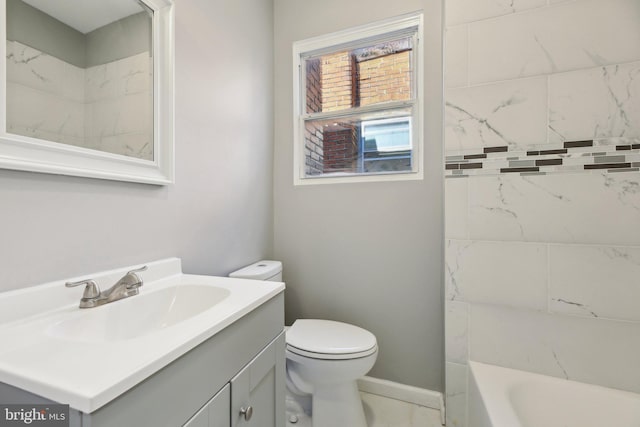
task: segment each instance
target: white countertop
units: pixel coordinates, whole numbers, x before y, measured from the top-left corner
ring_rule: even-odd
[[[87,413],[93,412],[284,290],[284,283],[182,274],[179,258],[147,263],[149,270],[140,274],[144,281],[140,294],[96,308],[79,309],[78,304],[83,291],[82,287],[70,289],[64,287],[64,282],[92,277],[105,290],[127,271],[135,266],[63,280],[15,291],[0,293],[0,381]],[[86,312],[106,309],[109,305],[127,302],[132,304],[144,294],[178,285],[204,285],[227,289],[230,295],[213,307],[179,323],[130,339],[90,342],[59,337],[46,332],[51,325],[76,316],[79,321]]]

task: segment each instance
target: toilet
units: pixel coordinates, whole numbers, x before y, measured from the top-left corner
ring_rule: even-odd
[[[286,375],[288,407],[299,407],[306,413],[301,415],[311,415],[312,427],[367,427],[356,380],[366,374],[374,365],[378,351],[376,338],[371,332],[350,324],[328,320],[312,319],[298,319],[286,330]],[[259,280],[282,281],[282,263],[278,261],[265,261],[257,262],[242,269],[231,273],[229,277]],[[296,422],[298,418],[296,414],[289,414],[290,422]],[[295,405],[289,405],[289,401],[294,401]]]

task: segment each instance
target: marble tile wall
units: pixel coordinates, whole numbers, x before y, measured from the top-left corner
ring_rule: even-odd
[[[84,138],[84,70],[18,42],[8,41],[7,46],[7,124],[7,132],[75,145],[82,145]]]
[[[7,41],[7,129],[10,133],[146,159],[153,159],[152,152],[153,147],[152,134],[151,64],[149,56],[144,53],[105,64],[83,69],[70,64],[15,41]]]
[[[447,28],[445,52],[446,166],[445,174],[446,266],[446,391],[448,427],[472,425],[466,418],[467,360],[476,360],[640,393],[640,340],[640,310],[640,162],[640,3],[636,0],[446,0]]]
[[[640,173],[610,174],[602,172],[598,174],[574,174],[531,176],[514,175],[446,180],[446,308],[447,412],[451,426],[465,425],[466,364],[469,359],[601,385],[640,393],[640,339],[640,313],[638,307],[640,293]]]
[[[99,150],[151,160],[153,159],[153,144],[152,135],[153,113],[151,59],[147,53],[142,53],[101,65],[91,67],[86,70],[85,88],[86,92],[86,134],[87,144]]]

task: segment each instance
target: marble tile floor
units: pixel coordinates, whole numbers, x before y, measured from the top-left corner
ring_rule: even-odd
[[[368,426],[369,427],[441,427],[440,418],[440,412],[437,410],[389,398],[373,394],[361,392],[362,399]],[[311,419],[303,413],[291,418],[291,408],[287,408],[287,427],[311,427]],[[290,421],[296,420],[295,424]]]

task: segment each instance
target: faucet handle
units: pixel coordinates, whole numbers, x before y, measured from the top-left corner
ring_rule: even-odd
[[[136,269],[134,269],[128,272],[127,275],[130,274],[134,274],[139,272],[146,271],[148,267],[145,265]]]
[[[122,284],[129,290],[135,290],[137,293],[137,289],[143,285],[143,281],[137,273],[147,270],[147,266],[146,265],[139,268],[131,270],[124,275],[117,284]]]
[[[65,285],[67,287],[74,287],[82,285],[86,285],[82,299],[88,299],[97,298],[100,294],[100,290],[98,286],[95,281],[90,279],[85,279],[87,280],[83,280],[75,282],[66,282]]]

